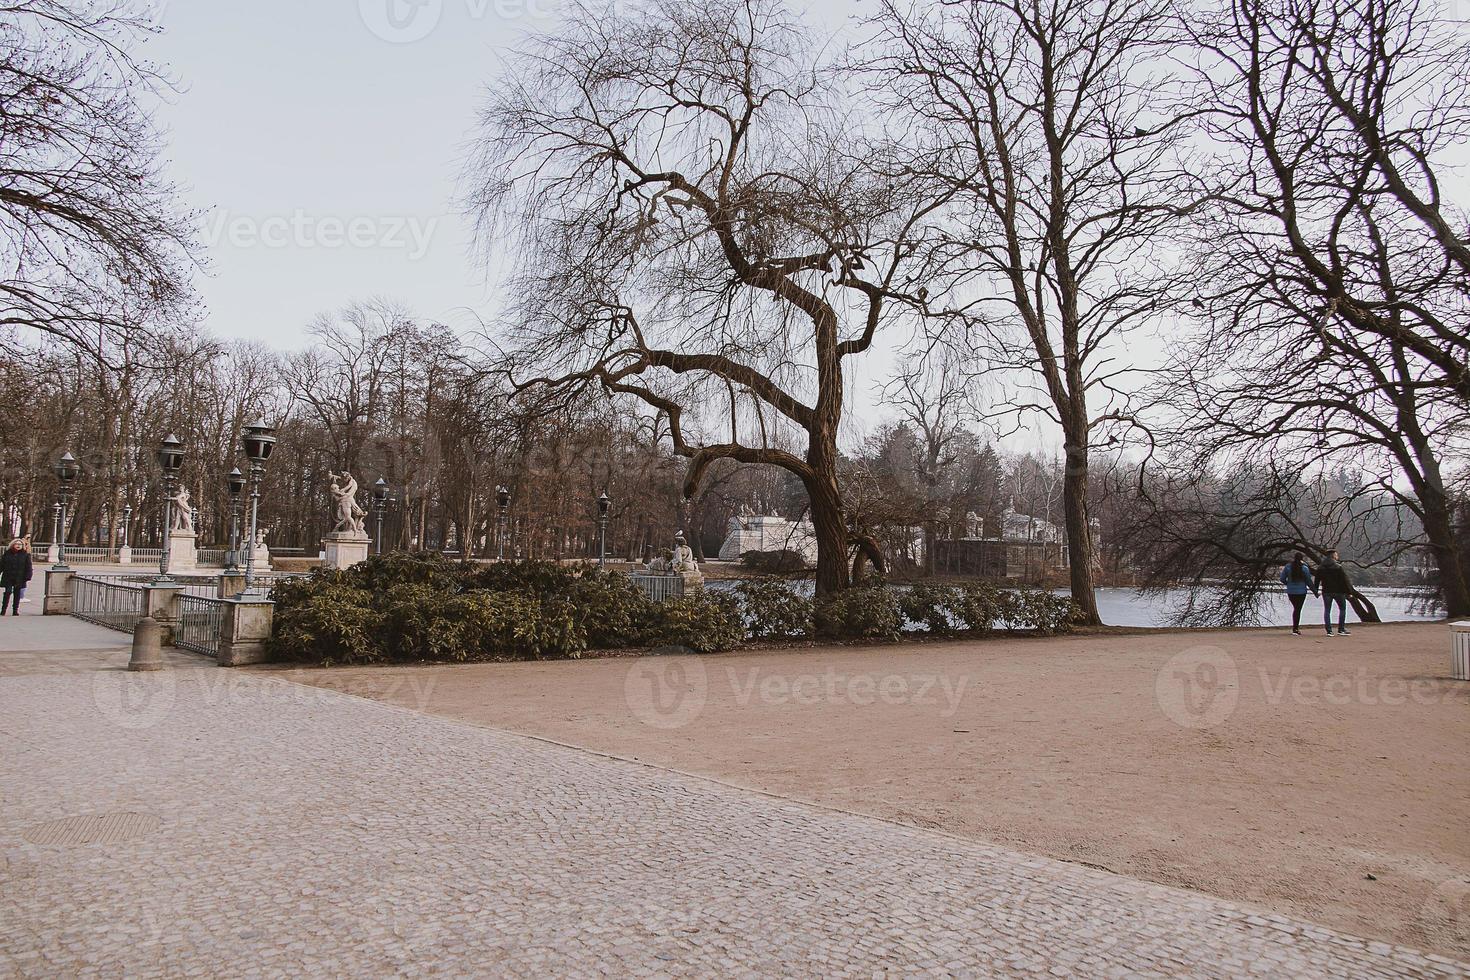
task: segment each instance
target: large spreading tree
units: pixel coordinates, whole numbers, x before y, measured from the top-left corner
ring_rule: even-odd
[[[473,170],[473,203],[484,221],[485,241],[517,241],[516,303],[503,354],[519,388],[543,397],[571,397],[590,386],[640,401],[666,419],[673,450],[688,459],[685,491],[692,495],[713,463],[728,460],[779,467],[797,476],[806,489],[818,547],[817,590],[825,594],[847,587],[862,560],[883,561],[876,543],[852,523],[839,482],[839,434],[846,409],[849,362],[866,354],[897,312],[889,294],[903,263],[905,235],[925,206],[893,179],[874,176],[863,158],[863,125],[846,112],[840,74],[825,71],[807,34],[777,2],[750,0],[725,5],[663,0],[631,9],[576,10],[559,33],[541,38],[514,58],[492,88]]]

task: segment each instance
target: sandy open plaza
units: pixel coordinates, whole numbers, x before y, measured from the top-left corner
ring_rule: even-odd
[[[125,637],[74,620],[25,616],[0,623],[0,697],[4,697],[0,864],[6,924],[0,967],[7,975],[343,974],[840,974],[898,968],[950,974],[1464,976],[1468,853],[1457,828],[1466,809],[1466,688],[1443,679],[1443,625],[1365,628],[1335,644],[1268,631],[1110,636],[595,660],[546,664],[344,670],[222,669],[177,650],[160,673],[127,673]]]

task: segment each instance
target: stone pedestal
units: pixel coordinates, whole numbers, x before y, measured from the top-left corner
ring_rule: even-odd
[[[46,571],[45,584],[45,595],[43,601],[43,615],[70,615],[73,607],[73,588],[74,572],[69,569],[51,569]]]
[[[262,662],[267,659],[266,643],[271,635],[274,605],[273,601],[253,596],[240,596],[226,603],[223,612],[217,662],[222,667],[238,666]]]
[[[180,617],[178,597],[184,591],[182,586],[176,583],[163,584],[147,583],[143,585],[144,599],[144,616],[153,618],[158,624],[161,645],[172,646],[174,632]]]
[[[696,570],[690,571],[675,572],[683,579],[683,589],[685,594],[704,589],[705,577],[701,572]]]
[[[323,567],[337,570],[345,569],[366,560],[369,552],[370,540],[366,534],[347,532],[333,532],[326,535],[323,539],[324,550]]]
[[[48,547],[46,562],[55,565],[59,559],[60,551],[58,545],[54,543]]]
[[[233,599],[245,590],[245,577],[243,569],[237,572],[226,571],[219,574],[218,581],[217,597],[223,599]],[[258,565],[256,571],[260,570]]]
[[[125,545],[119,548],[117,558],[119,564],[132,564],[132,550],[130,546]]]
[[[196,541],[196,533],[175,530],[169,534],[169,552],[166,572],[170,574],[181,573],[193,573],[198,567]]]
[[[264,571],[270,569],[270,555],[269,548],[264,543],[260,543],[253,549],[253,567],[256,572]],[[245,556],[244,550],[242,548],[241,557],[243,568],[243,560]]]

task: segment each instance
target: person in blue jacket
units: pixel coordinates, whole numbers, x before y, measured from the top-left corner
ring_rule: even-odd
[[[1312,573],[1301,552],[1296,552],[1292,560],[1281,571],[1279,579],[1286,588],[1287,594],[1293,608],[1292,631],[1294,635],[1301,635],[1300,626],[1301,613],[1308,593],[1317,594],[1317,586]]]

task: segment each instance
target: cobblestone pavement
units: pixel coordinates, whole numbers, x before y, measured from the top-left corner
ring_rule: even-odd
[[[276,675],[198,667],[142,675],[111,668],[0,675],[0,974],[31,976],[499,974],[539,975],[877,974],[887,972],[978,975],[1467,976],[1465,966],[1202,896],[934,833],[773,799],[713,783],[292,684]]]

